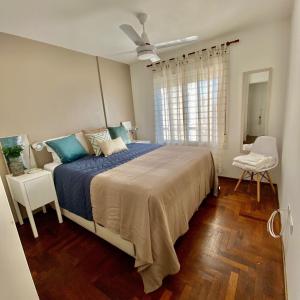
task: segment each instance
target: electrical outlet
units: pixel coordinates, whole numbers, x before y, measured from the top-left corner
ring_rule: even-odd
[[[294,225],[293,218],[291,210],[291,207],[289,203],[288,208],[288,222],[290,235],[294,234],[293,233],[293,229]]]

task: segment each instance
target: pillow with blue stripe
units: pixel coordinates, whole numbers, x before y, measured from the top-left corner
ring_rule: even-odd
[[[87,155],[88,155],[88,153],[83,147],[73,133],[72,135],[59,139],[48,141],[46,141],[46,144],[54,150],[61,160],[62,163],[68,163],[76,160]]]

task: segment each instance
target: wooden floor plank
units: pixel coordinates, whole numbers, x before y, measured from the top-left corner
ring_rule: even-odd
[[[186,300],[190,299],[190,295],[192,291],[192,287],[188,285],[185,285],[185,286],[181,294],[179,299],[182,300]]]
[[[28,220],[23,226],[17,226],[36,287],[41,300],[88,299],[96,300],[101,299],[143,299],[147,300],[154,299],[206,300],[231,299],[285,299],[282,258],[281,241],[277,239],[272,239],[266,231],[266,221],[273,210],[279,206],[277,200],[268,185],[262,185],[261,202],[257,204],[254,186],[248,192],[248,184],[242,181],[237,192],[232,192],[237,180],[220,178],[221,191],[218,197],[208,196],[190,221],[190,230],[176,242],[175,247],[181,267],[180,272],[165,279],[161,288],[152,293],[145,295],[141,278],[134,268],[134,259],[98,237],[65,218],[63,224],[58,224],[55,212],[48,210],[47,214],[38,213],[34,216],[39,233],[39,238],[34,240]]]
[[[239,275],[237,274],[239,273],[231,272],[228,284],[228,286],[226,294],[226,300],[234,300],[235,298],[236,291],[237,287],[238,279]]]

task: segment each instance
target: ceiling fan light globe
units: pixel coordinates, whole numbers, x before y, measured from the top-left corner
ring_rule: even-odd
[[[145,50],[147,51],[143,51],[139,53],[138,54],[138,59],[141,60],[149,60],[155,56],[155,55],[152,50]]]

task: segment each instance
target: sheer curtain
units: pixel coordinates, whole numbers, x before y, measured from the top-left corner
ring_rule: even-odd
[[[226,45],[201,52],[197,52],[187,58],[179,59],[162,63],[153,67],[156,131],[156,141],[160,143],[183,144],[196,144],[207,145],[211,149],[214,156],[217,167],[220,171],[222,167],[222,150],[226,141],[226,118],[228,83],[229,51]]]

